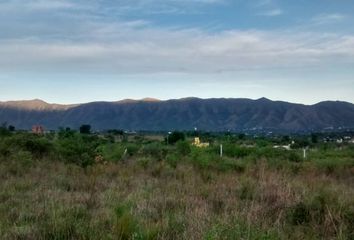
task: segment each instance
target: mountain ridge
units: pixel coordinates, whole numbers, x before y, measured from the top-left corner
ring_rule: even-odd
[[[350,102],[337,100],[326,100],[311,104],[300,103],[296,103],[287,101],[277,100],[273,100],[263,97],[257,99],[243,98],[210,98],[188,97],[163,100],[155,98],[149,97],[139,99],[132,99],[128,98],[115,101],[95,101],[79,103],[70,104],[56,103],[50,103],[44,100],[38,98],[25,100],[16,100],[0,101],[0,106],[10,106],[19,108],[23,106],[30,110],[31,104],[40,104],[44,106],[53,106],[51,109],[69,108],[87,104],[100,103],[127,103],[148,102],[162,102],[177,101],[200,100],[242,100],[259,101],[276,102],[287,103],[306,106],[313,106],[325,103],[341,103],[354,104]],[[32,110],[36,110],[35,106]]]
[[[6,122],[15,126],[20,129],[30,129],[32,125],[38,124],[42,125],[47,129],[56,129],[60,127],[78,128],[82,124],[91,124],[95,130],[113,129],[140,130],[160,131],[169,130],[190,130],[196,127],[201,130],[218,131],[241,131],[260,130],[287,132],[310,131],[316,131],[327,128],[354,128],[354,104],[341,101],[325,101],[310,105],[280,101],[275,101],[265,98],[256,99],[238,98],[213,98],[205,99],[190,97],[181,99],[160,100],[152,98],[147,98],[138,100],[128,99],[112,102],[93,102],[81,104],[50,104],[38,99],[23,101],[0,102],[0,122]]]

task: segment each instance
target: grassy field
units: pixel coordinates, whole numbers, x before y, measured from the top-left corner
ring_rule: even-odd
[[[189,139],[168,145],[164,141],[139,138],[133,140],[116,142],[110,137],[87,136],[71,132],[63,132],[57,135],[42,136],[20,133],[0,136],[0,239],[354,239],[354,147],[350,145],[337,146],[333,144],[312,146],[305,161],[301,156],[301,148],[289,151],[271,148],[271,141],[216,139],[210,147],[201,149],[191,146]],[[224,146],[224,156],[220,158],[218,148],[220,141]]]

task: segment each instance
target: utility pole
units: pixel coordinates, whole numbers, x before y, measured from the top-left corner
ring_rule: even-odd
[[[306,159],[306,148],[303,148],[303,158]]]

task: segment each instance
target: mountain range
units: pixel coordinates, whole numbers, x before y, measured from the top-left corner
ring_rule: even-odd
[[[264,98],[255,100],[239,98],[235,99],[224,98],[212,99],[187,98],[162,101],[155,99],[148,98],[140,100],[132,100],[128,99],[115,102],[96,102],[68,105],[50,104],[38,99],[25,101],[18,101],[0,102],[0,123],[7,123],[13,125],[18,129],[29,129],[34,125],[42,125],[45,129],[54,130],[60,127],[70,127],[76,129],[83,124],[90,124],[96,130],[118,129],[131,130],[163,131],[180,130],[192,130],[196,128],[207,131],[262,131],[285,132],[300,132],[319,131],[327,129],[354,129],[354,104],[346,102],[334,101],[326,101],[311,105],[298,104],[280,101],[274,101]]]

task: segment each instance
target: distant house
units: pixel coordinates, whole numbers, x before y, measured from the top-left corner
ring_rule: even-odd
[[[275,149],[282,149],[280,148],[287,150],[291,150],[291,144],[287,145],[276,145],[272,147]]]
[[[32,128],[32,133],[37,134],[43,134],[44,133],[44,129],[43,126],[39,125],[34,125]]]
[[[203,143],[201,142],[199,137],[195,137],[197,138],[194,138],[194,142],[195,143],[191,144],[197,147],[207,147],[211,144],[207,143]]]

